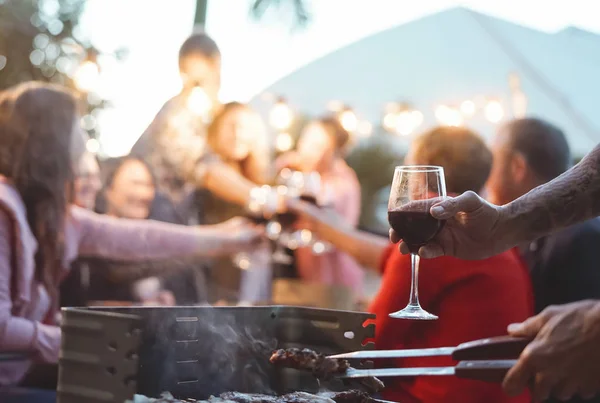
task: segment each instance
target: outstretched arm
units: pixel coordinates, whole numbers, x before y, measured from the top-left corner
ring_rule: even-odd
[[[487,202],[471,191],[454,198],[448,198],[430,208],[432,216],[440,220],[446,220],[446,225],[432,241],[420,248],[419,253],[423,258],[432,258],[443,255],[453,256],[464,259],[482,259],[502,252],[520,243],[530,241],[572,225],[600,215],[600,147],[599,145],[576,166],[552,181],[536,188],[507,205],[499,207]],[[390,237],[393,242],[399,242],[403,235],[390,231]],[[409,253],[408,247],[402,242],[400,247],[401,253]]]
[[[600,215],[600,146],[597,146],[577,165],[562,175],[550,182],[534,189],[518,199],[508,204],[502,208],[502,215],[504,215],[505,229],[517,242],[531,240],[566,227]]]

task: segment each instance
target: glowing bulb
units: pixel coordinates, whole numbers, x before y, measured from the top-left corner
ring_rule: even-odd
[[[396,128],[396,132],[401,135],[409,135],[414,129],[414,120],[412,115],[410,111],[403,111],[398,114]]]
[[[276,138],[276,149],[281,152],[289,151],[291,149],[293,145],[293,141],[292,136],[288,133],[279,133]]]
[[[466,117],[472,117],[475,113],[475,103],[470,100],[466,100],[461,103],[460,108],[461,113]]]
[[[100,144],[98,140],[94,138],[91,138],[87,140],[86,144],[86,148],[89,152],[94,154],[98,152],[100,148]]]
[[[504,116],[504,111],[502,106],[499,101],[490,101],[485,107],[484,111],[486,119],[493,123],[497,123],[501,121]]]
[[[287,130],[291,125],[293,121],[293,114],[291,109],[284,101],[278,101],[273,107],[270,113],[269,122],[274,129],[281,130]]]
[[[396,129],[398,118],[398,114],[394,112],[389,112],[384,115],[383,121],[383,125],[386,130],[392,132],[396,131]]]
[[[435,111],[435,115],[440,124],[447,126],[460,126],[464,123],[464,119],[459,110],[450,107],[445,105],[442,105],[437,107]]]
[[[414,127],[415,129],[423,123],[424,118],[423,113],[417,110],[413,110],[411,113],[412,118]]]
[[[358,125],[358,119],[355,113],[351,110],[347,109],[339,114],[338,118],[340,123],[345,130],[349,132],[354,132]]]
[[[96,63],[90,61],[86,61],[78,68],[73,78],[77,88],[83,91],[87,92],[92,91],[98,88],[99,81],[100,77],[99,73],[99,69]]]
[[[187,100],[187,108],[194,114],[198,116],[207,116],[212,107],[212,103],[205,90],[200,87],[196,86],[192,90]]]

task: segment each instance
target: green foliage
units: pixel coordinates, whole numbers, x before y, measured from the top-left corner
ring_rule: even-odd
[[[85,6],[85,0],[0,0],[0,90],[31,80],[58,83],[74,89],[73,75],[83,60],[94,60],[98,53],[81,33],[78,23]],[[106,106],[106,102],[92,95],[85,100],[92,102],[88,106],[88,111]],[[89,128],[90,135],[95,136],[95,128]]]
[[[393,147],[390,147],[390,143],[388,137],[384,135],[377,135],[369,140],[366,144],[357,146],[347,158],[347,162],[355,171],[361,184],[362,198],[362,207],[360,225],[366,228],[373,228],[377,226],[375,215],[375,210],[377,202],[376,197],[377,193],[382,189],[390,185],[392,179],[395,166],[400,165],[405,155]]]

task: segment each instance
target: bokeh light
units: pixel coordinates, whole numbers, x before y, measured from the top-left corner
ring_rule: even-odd
[[[464,119],[462,115],[458,109],[445,105],[441,105],[436,108],[435,113],[436,118],[441,125],[448,126],[460,126],[464,123]]]
[[[345,130],[349,132],[353,132],[357,129],[358,123],[358,119],[355,113],[350,109],[346,109],[338,115],[339,122]]]
[[[86,61],[81,64],[75,73],[74,78],[75,83],[78,89],[85,92],[94,91],[98,86],[100,79],[99,69],[96,63],[90,61]]]
[[[461,103],[460,108],[461,113],[466,117],[472,117],[475,113],[476,107],[474,102],[470,100],[466,100]]]
[[[209,97],[204,89],[198,86],[197,86],[192,89],[190,94],[187,100],[187,108],[194,114],[198,116],[207,116],[212,108],[212,103]]]
[[[282,132],[284,133],[279,133],[276,138],[276,147],[277,151],[282,152],[290,151],[293,146],[293,140],[292,136],[288,133],[286,132]]]
[[[488,102],[486,106],[484,112],[486,119],[492,123],[499,123],[503,119],[504,115],[504,111],[501,102],[494,100]]]
[[[275,104],[271,110],[269,117],[269,122],[271,126],[277,130],[283,131],[289,129],[292,124],[293,120],[293,113],[291,109],[287,103],[283,100],[279,100]]]

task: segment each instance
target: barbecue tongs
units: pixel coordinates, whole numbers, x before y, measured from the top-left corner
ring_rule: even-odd
[[[516,362],[520,354],[531,340],[527,339],[508,336],[501,336],[492,338],[478,340],[461,344],[455,347],[395,350],[378,350],[360,351],[329,356],[330,358],[351,359],[372,359],[422,357],[437,356],[450,356],[453,360],[458,361],[457,365],[452,367],[395,368],[369,369],[350,369],[344,374],[338,375],[343,378],[384,377],[445,376],[456,376],[460,378],[500,383],[508,371]]]

